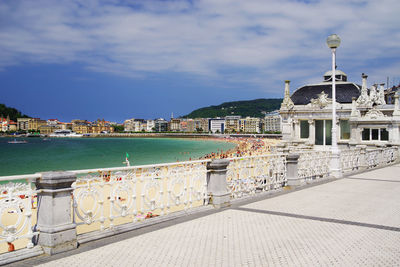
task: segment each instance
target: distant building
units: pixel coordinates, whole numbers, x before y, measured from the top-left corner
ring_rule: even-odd
[[[260,133],[260,122],[261,122],[259,118],[245,117],[247,118],[241,119],[240,120],[240,127],[243,132],[248,133]]]
[[[224,133],[225,127],[225,119],[221,118],[212,118],[214,119],[209,119],[209,131],[213,133]]]
[[[263,130],[267,132],[281,132],[281,117],[279,113],[279,111],[272,111],[274,112],[266,113],[264,120],[264,128]]]
[[[29,121],[32,119],[30,118],[17,118],[17,130],[28,131],[29,127]]]
[[[241,131],[240,130],[240,122],[241,116],[226,116],[225,119],[225,130],[230,133],[237,132]]]
[[[161,118],[156,120],[155,121],[155,127],[154,127],[156,132],[164,132],[168,131],[168,122],[165,120]]]
[[[174,131],[177,132],[182,131],[181,126],[181,120],[176,118],[171,118],[170,122],[169,123],[169,129],[170,131]]]
[[[153,120],[147,120],[146,126],[146,130],[147,132],[151,132],[154,131],[155,127],[155,121]]]
[[[59,124],[59,123],[58,119],[48,119],[47,121],[47,125],[55,125]]]
[[[145,123],[145,120],[143,119],[136,119],[132,118],[124,121],[124,131],[129,132],[138,132],[142,131],[145,127],[143,124]],[[146,126],[147,128],[147,125]]]
[[[33,119],[29,120],[28,126],[28,130],[38,131],[40,127],[40,126],[47,125],[47,122],[44,120],[39,119],[41,118],[31,118]]]
[[[57,130],[61,130],[62,129],[62,125],[54,124],[47,124],[45,125],[41,125],[38,130],[42,134],[48,135],[53,133]]]

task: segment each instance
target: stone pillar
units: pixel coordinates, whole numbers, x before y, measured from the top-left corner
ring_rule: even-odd
[[[45,253],[51,255],[74,249],[77,247],[77,243],[76,224],[73,223],[71,215],[72,213],[72,201],[71,194],[73,190],[70,185],[76,180],[76,175],[70,172],[47,172],[42,174],[41,178],[37,179],[36,186],[39,191],[38,194],[38,210],[37,227],[40,232],[38,239],[38,245],[41,245]]]
[[[341,178],[343,175],[341,165],[340,152],[338,151],[332,151],[330,162],[330,176],[334,177],[335,178]]]
[[[214,160],[207,165],[207,169],[210,171],[207,174],[207,191],[211,198],[210,203],[216,208],[221,208],[226,207],[230,205],[230,193],[227,187],[227,167],[229,164],[229,160],[223,159]]]
[[[366,149],[368,147],[365,145],[359,145],[355,148],[360,148],[360,164],[359,169],[360,171],[364,171],[367,170],[368,166],[367,159]]]
[[[289,154],[286,156],[287,166],[286,164],[287,170],[287,178],[288,186],[298,186],[302,184],[303,182],[298,176],[298,160],[300,156],[299,154]]]
[[[309,143],[313,145],[315,144],[315,121],[313,119],[309,119],[308,121],[309,125]]]

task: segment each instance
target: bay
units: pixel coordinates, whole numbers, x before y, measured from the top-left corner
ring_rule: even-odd
[[[37,172],[61,170],[70,170],[89,169],[126,166],[121,163],[125,160],[126,153],[128,153],[131,165],[138,165],[164,163],[189,160],[189,158],[196,159],[203,156],[208,153],[215,152],[219,149],[225,151],[235,147],[234,144],[221,141],[198,139],[154,138],[51,138],[47,140],[40,138],[25,138],[29,142],[25,144],[9,144],[8,142],[14,138],[0,138],[0,176],[23,174],[29,174]]]

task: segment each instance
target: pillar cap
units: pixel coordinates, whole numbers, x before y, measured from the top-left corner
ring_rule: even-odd
[[[226,159],[218,159],[211,161],[208,165],[209,169],[227,169],[225,168],[229,165],[230,161]]]
[[[76,181],[76,176],[75,174],[71,172],[61,171],[54,171],[50,172],[46,172],[42,173],[40,178],[36,180],[36,186],[39,188],[53,189],[68,188],[70,187],[72,183]]]

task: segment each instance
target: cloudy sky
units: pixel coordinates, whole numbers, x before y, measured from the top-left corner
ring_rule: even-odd
[[[361,83],[361,72],[369,74],[369,83],[384,82],[390,76],[390,83],[400,83],[400,1],[396,0],[334,0],[308,1],[282,0],[278,1],[258,0],[164,0],[120,1],[74,0],[35,1],[1,0],[0,7],[0,103],[15,107],[32,116],[44,118],[56,118],[66,121],[77,118],[92,120],[102,118],[120,122],[127,118],[152,118],[184,115],[197,108],[229,101],[263,98],[277,98],[283,96],[284,80],[291,80],[291,91],[304,84],[321,81],[323,73],[331,68],[331,53],[325,42],[329,34],[336,33],[341,37],[342,43],[337,52],[337,66],[349,75],[349,80]]]

